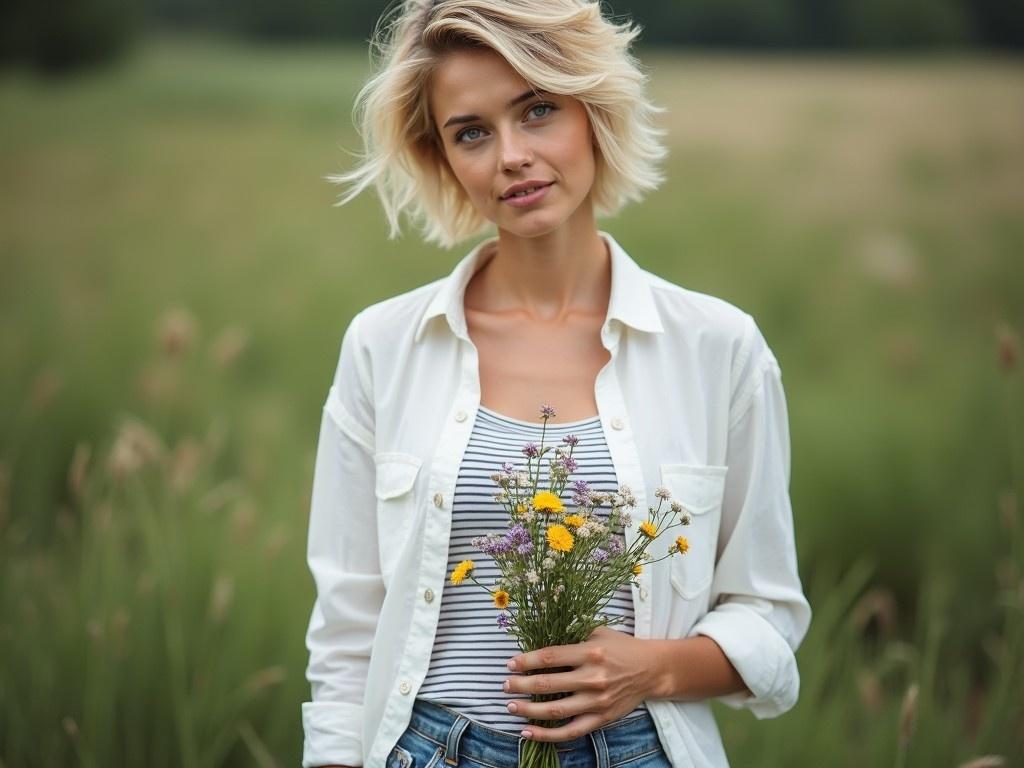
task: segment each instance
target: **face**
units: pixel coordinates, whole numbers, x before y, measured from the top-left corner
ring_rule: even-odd
[[[533,237],[553,231],[575,216],[591,216],[590,191],[595,177],[595,150],[588,118],[582,103],[571,97],[535,91],[501,56],[487,49],[449,53],[433,76],[429,97],[433,119],[452,171],[480,213],[504,231],[523,237]],[[527,182],[544,188],[523,197],[507,197],[510,187]]]

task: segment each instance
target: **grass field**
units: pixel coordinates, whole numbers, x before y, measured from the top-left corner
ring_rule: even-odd
[[[369,195],[339,210],[324,175],[349,167],[356,143],[349,112],[367,63],[363,51],[321,48],[251,48],[213,42],[154,39],[121,67],[54,84],[7,73],[0,81],[0,766],[297,766],[302,744],[299,703],[308,698],[303,637],[314,593],[303,556],[318,418],[348,319],[363,306],[446,274],[472,243],[449,252],[422,245],[413,230],[389,242],[379,206]],[[792,493],[802,577],[816,613],[800,653],[802,697],[795,710],[771,722],[717,707],[727,749],[735,766],[957,766],[987,753],[1024,766],[1024,383],[1019,339],[1024,327],[1024,64],[1020,59],[735,57],[642,52],[671,144],[667,183],[644,202],[600,223],[644,266],[676,283],[727,299],[753,314],[781,362],[789,402],[793,451]]]

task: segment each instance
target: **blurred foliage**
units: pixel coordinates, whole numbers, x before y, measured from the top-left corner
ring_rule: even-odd
[[[56,0],[42,4],[31,0],[8,0],[0,6],[0,65],[26,65],[42,72],[56,75],[105,63],[122,55],[128,50],[139,32],[143,23],[144,7],[136,0]]]
[[[643,28],[642,45],[773,50],[889,50],[984,47],[1020,50],[1024,45],[1024,4],[1018,0],[685,0],[601,0],[605,12],[616,17],[632,16]],[[318,0],[295,0],[286,4],[273,0],[61,0],[43,5],[27,0],[9,0],[0,9],[0,65],[27,64],[51,73],[121,58],[128,44],[146,25],[257,40],[368,40],[380,15],[399,1],[363,0],[329,3]]]
[[[338,210],[324,175],[350,166],[357,139],[349,120],[353,96],[367,72],[364,47],[259,47],[166,40],[143,46],[119,69],[52,87],[10,72],[0,83],[0,361],[0,763],[12,766],[233,766],[297,764],[302,745],[299,703],[308,698],[303,637],[314,595],[304,555],[317,427],[344,328],[360,307],[443,276],[472,243],[450,252],[423,245],[413,232],[389,242],[378,203],[367,195]],[[954,766],[987,752],[1022,766],[1024,723],[1024,401],[1020,338],[1024,325],[1024,157],[1018,105],[1024,70],[1017,59],[645,55],[671,144],[667,183],[644,202],[601,224],[646,268],[688,288],[720,296],[753,314],[781,362],[792,430],[792,494],[801,572],[816,615],[799,654],[802,696],[795,710],[771,722],[716,708],[733,764],[786,768],[865,765]]]

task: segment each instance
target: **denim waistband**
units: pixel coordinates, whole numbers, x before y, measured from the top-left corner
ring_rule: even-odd
[[[527,740],[514,733],[497,730],[474,721],[448,707],[425,699],[417,698],[414,702],[409,728],[444,749],[442,765],[457,766],[460,754],[488,765],[488,757],[500,764],[518,764],[521,746]],[[635,756],[639,756],[660,750],[661,746],[653,721],[648,713],[630,715],[576,739],[556,742],[561,768],[595,765],[599,768],[609,768]]]

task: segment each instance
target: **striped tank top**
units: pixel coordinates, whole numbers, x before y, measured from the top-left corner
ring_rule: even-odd
[[[505,666],[508,659],[521,653],[517,640],[495,624],[499,613],[487,591],[468,578],[458,587],[446,580],[441,599],[440,613],[427,674],[417,696],[446,706],[479,723],[495,729],[518,734],[527,721],[525,717],[507,712],[508,701],[526,698],[523,694],[506,694],[502,689],[503,681],[511,674]],[[540,445],[542,424],[516,420],[480,406],[460,468],[454,493],[447,575],[465,558],[475,561],[474,577],[491,588],[500,573],[493,559],[472,545],[474,537],[505,532],[509,523],[508,511],[492,498],[501,488],[489,477],[500,470],[503,461],[511,464],[518,470],[526,471],[526,459],[521,450],[528,441]],[[580,439],[572,454],[578,465],[561,496],[564,504],[572,507],[572,482],[584,479],[593,491],[612,492],[617,489],[616,475],[598,415],[581,421],[562,423],[549,421],[544,431],[544,445],[561,446],[563,436],[574,434]],[[610,616],[623,616],[626,620],[610,628],[634,635],[634,619],[631,589],[627,584],[619,588],[603,610]],[[548,455],[541,463],[539,488],[548,488]],[[609,509],[605,505],[594,512],[607,521]],[[647,710],[643,702],[624,718]]]

